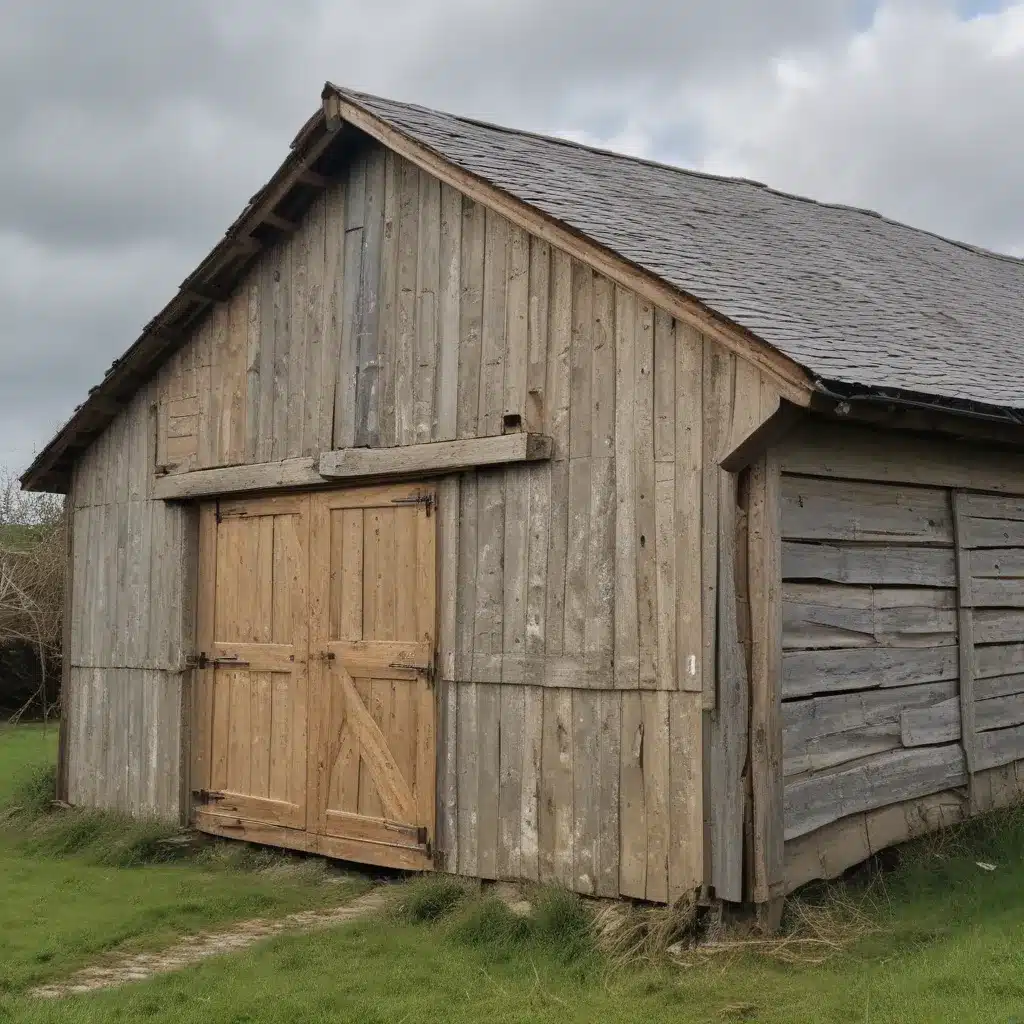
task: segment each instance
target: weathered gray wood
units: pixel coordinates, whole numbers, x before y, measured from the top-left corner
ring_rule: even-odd
[[[861,648],[834,650],[786,652],[783,662],[783,698],[788,699],[833,691],[903,686],[958,678],[958,648],[952,645],[932,648],[897,649],[887,648]]]
[[[665,903],[668,899],[669,879],[670,806],[669,793],[670,776],[669,759],[669,693],[662,691],[640,693],[643,710],[643,778],[647,839],[646,900]]]
[[[978,647],[975,652],[976,658],[976,679],[1012,674],[1018,672],[1024,664],[1024,644],[1007,644]]]
[[[975,643],[980,644],[1007,643],[1024,643],[1024,610],[994,609],[975,608],[974,613],[974,623]]]
[[[963,513],[962,542],[964,547],[973,549],[1014,548],[1024,547],[1024,522],[1012,519],[977,518]]]
[[[788,701],[783,704],[783,741],[788,755],[798,752],[802,744],[821,737],[900,720],[902,713],[917,709],[932,710],[943,702],[956,698],[957,683],[951,680],[904,687],[858,691],[802,700]]]
[[[814,477],[804,477],[785,474],[782,485],[783,507],[782,518],[783,536],[789,540],[880,542],[888,544],[953,544],[953,529],[947,493],[940,489],[929,489]]]
[[[185,500],[231,493],[240,493],[286,487],[307,487],[322,484],[325,480],[316,467],[316,458],[309,456],[280,461],[200,470],[154,478],[152,495],[157,499],[169,501]]]
[[[485,214],[484,208],[467,199],[462,205],[460,336],[458,376],[457,437],[473,437],[478,433],[483,297]]]
[[[598,788],[597,795],[598,828],[596,894],[614,899],[619,893],[619,778],[621,722],[621,699],[618,691],[598,694],[596,735]]]
[[[743,842],[746,795],[743,775],[748,753],[748,716],[750,697],[747,667],[739,640],[737,624],[737,594],[735,574],[736,544],[736,484],[734,475],[722,473],[718,501],[718,635],[717,652],[718,698],[711,719],[710,779],[709,810],[711,817],[711,855],[712,883],[719,898],[735,902],[743,900]]]
[[[1001,548],[995,549],[972,550],[969,554],[971,576],[977,578],[1005,579],[1011,577],[1024,579],[1024,548]]]
[[[783,588],[784,646],[788,649],[873,646],[930,646],[954,642],[957,625],[954,590],[919,588],[893,589],[824,584],[786,583]]]
[[[954,490],[952,498],[958,584],[959,626],[958,630],[959,660],[960,739],[964,754],[969,780],[972,804],[976,802],[973,779],[976,769],[975,682],[977,663],[974,637],[972,605],[975,601],[974,583],[970,574],[970,562],[967,550],[968,518],[964,510],[960,492]]]
[[[785,788],[785,837],[787,841],[815,830],[841,818],[887,804],[915,798],[961,786],[968,781],[962,749],[956,743],[943,746],[896,750],[876,755],[855,763],[791,778]]]
[[[478,685],[474,683],[458,685],[457,730],[458,757],[457,786],[458,811],[457,832],[458,854],[458,871],[465,876],[476,876],[478,872],[478,831],[477,824],[479,809],[478,760],[479,738],[477,707]]]
[[[895,721],[816,738],[802,743],[797,749],[787,752],[783,764],[783,774],[788,777],[807,772],[818,772],[849,762],[901,747],[901,726]]]
[[[971,580],[968,593],[965,598],[964,608],[984,607],[1024,608],[1024,579],[1018,578],[998,579],[972,578],[968,576],[967,579]]]
[[[522,787],[524,760],[525,705],[525,687],[501,686],[500,692],[498,811],[497,876],[507,878],[520,878],[522,871]]]
[[[901,716],[903,745],[908,747],[947,742],[959,739],[961,735],[960,719],[961,707],[959,698],[952,698],[928,708],[904,712]],[[975,699],[973,711],[975,730],[979,733],[1024,723],[1024,692],[1017,691],[1009,694],[992,696],[985,699]]]
[[[444,184],[441,189],[440,248],[440,277],[438,303],[438,350],[436,415],[438,440],[456,439],[458,424],[460,329],[462,195]]]
[[[440,280],[440,237],[441,201],[439,180],[422,173],[420,178],[418,251],[416,269],[416,357],[413,381],[413,403],[412,416],[415,442],[426,442],[435,438],[438,349],[438,315]]]
[[[530,475],[525,467],[513,467],[506,470],[505,485],[505,510],[503,548],[503,653],[507,655],[525,655],[527,631],[527,597],[530,545]]]
[[[582,654],[585,650],[585,637],[588,600],[588,580],[587,575],[591,509],[591,458],[571,458],[568,464],[568,533],[565,570],[565,600],[563,646],[566,654]]]
[[[522,228],[510,226],[508,234],[508,254],[506,292],[505,369],[503,411],[505,415],[519,415],[524,423],[527,406],[527,381],[529,357],[530,307],[530,237]]]
[[[1016,726],[1012,728],[1000,729],[979,733],[976,738],[976,758],[975,767],[978,772],[1009,763],[1024,758],[1024,726]]]
[[[590,463],[591,470],[589,503],[590,513],[586,579],[586,617],[584,631],[584,650],[589,654],[605,653],[611,655],[614,644],[615,586],[615,515],[615,458],[591,458]]]
[[[641,688],[655,688],[658,683],[658,643],[657,544],[656,489],[654,435],[654,311],[649,303],[639,301],[636,305],[635,339],[634,416],[632,444],[634,450],[636,511],[634,532],[636,551],[636,581],[639,639],[639,662],[638,683]]]
[[[405,445],[392,448],[351,448],[326,452],[319,459],[318,476],[327,479],[341,479],[382,476],[456,472],[479,467],[495,466],[513,463],[542,461],[550,458],[552,447],[550,438],[538,434],[514,433],[509,434]]]
[[[354,427],[353,444],[370,445],[379,443],[380,432],[379,413],[379,351],[378,336],[381,308],[381,287],[385,192],[385,155],[383,149],[373,148],[366,162],[364,199],[365,207],[359,256],[358,285],[354,323]]]
[[[1005,449],[958,443],[944,439],[922,439],[909,433],[831,422],[811,416],[789,434],[779,446],[783,472],[814,476],[955,488],[1014,494],[1024,494],[1024,455]]]
[[[920,548],[897,545],[873,546],[813,544],[788,541],[783,544],[783,574],[786,579],[826,580],[839,583],[900,586],[950,587],[955,585],[956,575],[954,555],[952,549]]]
[[[544,691],[537,687],[528,686],[523,688],[524,696],[524,713],[522,783],[520,807],[521,876],[537,882],[540,877],[540,797],[543,763]]]
[[[509,222],[488,208],[485,214],[483,293],[478,431],[482,434],[494,435],[501,432],[504,407],[505,361],[506,349],[506,293],[507,281]]]
[[[599,803],[601,785],[598,740],[598,694],[574,690],[572,697],[573,719],[572,735],[573,743],[573,888],[577,891],[593,895],[596,891],[599,857],[600,824]]]
[[[648,856],[648,831],[645,796],[644,769],[645,755],[643,693],[625,691],[621,693],[619,795],[619,828],[620,834],[619,891],[622,895],[639,899],[646,899]]]
[[[1024,499],[1017,496],[1000,496],[963,492],[960,502],[963,514],[974,519],[1007,520],[1020,522],[1024,520]]]
[[[572,694],[564,690],[546,690],[543,697],[544,704],[542,768],[540,790],[539,864],[541,881],[571,887],[573,883],[574,841],[573,780],[574,772]]]

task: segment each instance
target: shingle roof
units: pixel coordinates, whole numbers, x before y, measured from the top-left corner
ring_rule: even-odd
[[[954,242],[865,211],[788,195],[750,181],[708,176],[337,88],[339,94],[450,161],[537,208],[656,275],[758,336],[823,380],[1024,410],[1024,261]]]

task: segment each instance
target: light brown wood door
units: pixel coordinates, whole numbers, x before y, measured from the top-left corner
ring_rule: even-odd
[[[196,825],[252,833],[258,824],[304,830],[307,817],[309,495],[220,501],[200,508],[200,550],[199,647],[202,659],[196,675],[193,788],[196,792]]]
[[[431,514],[434,491],[421,485],[395,485],[313,495],[312,501],[310,650],[316,708],[310,779],[316,790],[316,810],[309,824],[323,836],[323,852],[367,862],[422,869],[430,867],[435,821],[435,719],[433,677],[435,642],[435,520]]]

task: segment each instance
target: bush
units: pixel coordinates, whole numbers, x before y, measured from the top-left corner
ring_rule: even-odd
[[[400,887],[398,899],[394,905],[394,914],[398,919],[415,923],[437,921],[449,915],[470,897],[471,891],[469,884],[462,880],[451,876],[438,875],[425,877],[411,881]]]

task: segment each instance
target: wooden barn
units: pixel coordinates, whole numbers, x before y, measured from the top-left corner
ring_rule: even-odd
[[[26,472],[27,488],[65,492],[72,522],[59,792],[70,803],[189,821],[208,832],[378,865],[558,883],[585,893],[667,902],[696,890],[725,901],[769,904],[809,879],[834,875],[881,847],[1017,797],[1024,769],[1024,403],[1024,264],[854,210],[328,87],[278,171]]]

